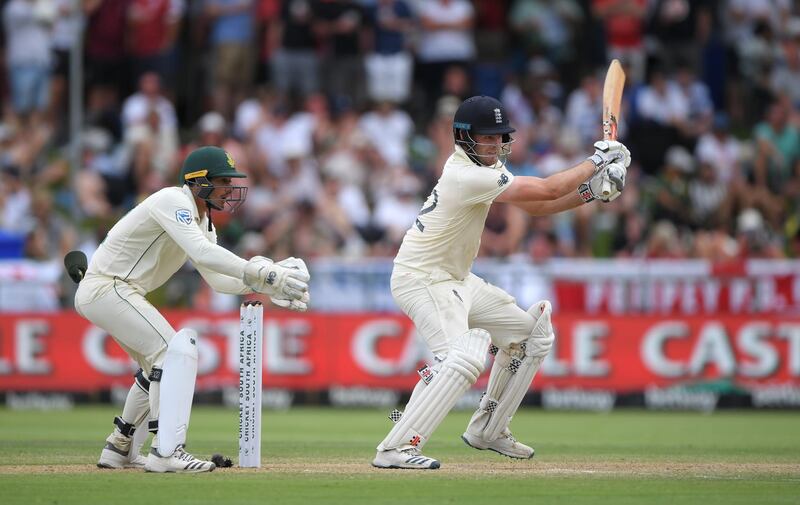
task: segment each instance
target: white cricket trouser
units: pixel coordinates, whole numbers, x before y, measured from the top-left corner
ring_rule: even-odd
[[[75,307],[79,314],[109,333],[114,339],[144,371],[144,375],[149,378],[153,367],[162,368],[166,355],[168,344],[176,332],[163,316],[137,291],[124,281],[104,276],[90,275],[81,281],[75,297]],[[160,382],[151,380],[149,392],[149,418],[151,422],[150,431],[154,431],[159,415]],[[127,400],[124,411],[132,419],[122,418],[127,422],[131,423],[142,414],[139,410],[145,407],[129,405]],[[157,446],[155,436],[152,447]],[[128,401],[133,401],[130,395]]]
[[[161,368],[168,344],[176,332],[163,316],[143,296],[124,281],[103,276],[90,275],[81,281],[75,296],[75,307],[78,313],[99,327],[107,331],[114,339],[144,371],[146,378],[154,365]]]
[[[481,328],[489,332],[493,344],[507,350],[511,345],[521,343],[530,336],[535,321],[527,312],[518,307],[514,298],[506,292],[471,273],[462,281],[452,279],[438,280],[435,275],[427,275],[395,267],[391,280],[391,292],[397,304],[413,321],[419,334],[423,337],[434,355],[446,355],[452,340],[472,328]]]

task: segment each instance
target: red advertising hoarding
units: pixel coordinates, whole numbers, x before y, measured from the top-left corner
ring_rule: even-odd
[[[718,317],[680,316],[659,317],[653,316],[596,317],[582,313],[558,313],[554,320],[557,334],[556,347],[535,380],[535,387],[600,389],[620,393],[723,379],[745,387],[780,385],[800,386],[800,317],[727,315]],[[334,387],[367,387],[411,390],[417,379],[416,368],[430,357],[406,317],[393,314],[299,314],[267,310],[264,319],[264,387],[298,390],[324,390]],[[132,371],[136,368],[107,334],[71,312],[51,314],[0,315],[0,392],[46,391],[93,392],[130,384]],[[213,390],[238,385],[237,353],[239,325],[238,314],[211,315],[192,312],[166,312],[167,317],[175,328],[192,327],[200,333],[198,390]]]

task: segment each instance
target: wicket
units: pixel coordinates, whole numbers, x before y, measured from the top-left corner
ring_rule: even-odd
[[[262,392],[262,348],[263,326],[263,306],[261,302],[255,301],[250,301],[242,304],[240,308],[239,361],[239,466],[260,468],[261,464],[261,414]]]

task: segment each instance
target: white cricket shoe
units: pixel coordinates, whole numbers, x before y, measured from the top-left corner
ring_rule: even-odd
[[[516,440],[508,429],[506,428],[498,438],[492,441],[486,441],[479,437],[468,432],[464,432],[461,438],[468,446],[481,450],[491,450],[511,458],[524,459],[531,459],[534,455],[534,449]]]
[[[189,453],[185,451],[183,447],[179,446],[170,457],[161,457],[155,448],[151,448],[151,450],[144,467],[145,471],[157,473],[192,473],[211,472],[217,467],[213,462],[198,459]]]
[[[440,468],[440,462],[434,459],[423,456],[420,450],[414,447],[402,450],[396,449],[392,449],[384,451],[378,451],[372,465],[379,468],[406,469],[436,469]]]
[[[97,464],[98,468],[111,469],[136,468],[144,468],[146,459],[138,453],[131,454],[130,440],[119,440],[119,437],[112,441],[112,437],[109,437],[102,451]]]

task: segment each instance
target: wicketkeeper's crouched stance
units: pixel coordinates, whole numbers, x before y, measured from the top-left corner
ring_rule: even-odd
[[[189,259],[213,289],[223,293],[244,294],[256,292],[269,295],[277,305],[297,310],[307,309],[309,274],[302,260],[291,258],[278,263],[262,257],[245,260],[217,245],[216,233],[211,220],[211,209],[235,211],[245,199],[247,187],[232,185],[232,179],[246,177],[235,169],[234,161],[226,151],[216,147],[202,147],[188,155],[181,170],[181,186],[162,189],[144,200],[121,219],[111,230],[92,258],[75,298],[75,308],[81,315],[108,332],[141,368],[128,394],[121,416],[114,418],[115,429],[107,438],[98,463],[103,468],[141,467],[150,472],[205,472],[215,469],[214,463],[197,459],[184,450],[197,371],[197,333],[186,327],[176,332],[167,321],[145,298],[146,294],[162,285]],[[134,439],[143,440],[148,430],[155,434],[147,459],[139,455],[139,445]]]
[[[581,164],[544,179],[512,175],[504,166],[504,158],[510,151],[511,129],[503,106],[494,98],[482,96],[467,99],[457,110],[454,120],[455,151],[444,165],[443,173],[416,220],[406,234],[395,261],[390,287],[397,304],[411,319],[436,358],[432,380],[420,380],[402,414],[394,417],[396,424],[379,446],[372,465],[383,468],[436,469],[441,463],[420,453],[422,448],[460,396],[472,386],[483,371],[490,345],[495,356],[485,393],[462,438],[469,446],[482,450],[488,449],[513,458],[531,458],[535,450],[515,440],[508,427],[544,358],[548,355],[554,341],[549,301],[538,302],[525,311],[517,306],[513,297],[470,272],[489,209],[494,201],[511,203],[534,215],[545,215],[567,210],[596,199],[611,201],[620,195],[631,156],[623,144],[612,141],[597,141],[595,153]],[[613,181],[611,194],[601,197],[603,179]]]

